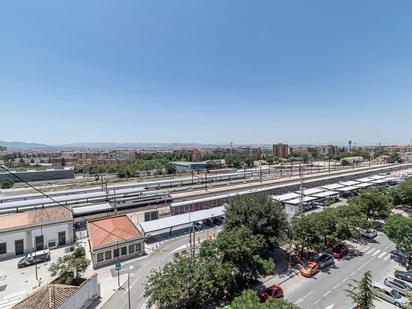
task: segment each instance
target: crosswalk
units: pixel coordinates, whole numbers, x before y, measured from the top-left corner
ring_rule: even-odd
[[[26,291],[20,291],[22,292],[13,293],[8,295],[0,300],[0,309],[10,309],[11,307],[17,303],[22,300],[26,293]]]
[[[363,247],[365,248],[361,248],[359,251],[366,255],[368,255],[382,260],[387,261],[390,259],[391,255],[391,253],[383,250],[369,247]]]

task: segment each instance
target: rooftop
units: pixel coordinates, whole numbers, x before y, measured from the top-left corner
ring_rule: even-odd
[[[42,309],[59,308],[81,288],[78,286],[67,285],[61,284],[48,284],[39,288],[34,292],[30,295],[15,305],[14,304],[13,309]]]
[[[126,214],[120,216],[112,217],[101,219],[91,221],[87,223],[87,227],[91,246],[92,250],[96,247],[114,243],[114,242],[127,240],[142,236],[141,232],[137,229],[133,223]]]
[[[16,229],[32,225],[48,224],[52,223],[68,221],[73,220],[73,217],[71,211],[63,207],[60,206],[56,207],[52,207],[29,210],[24,212],[0,215],[0,230],[12,229]]]

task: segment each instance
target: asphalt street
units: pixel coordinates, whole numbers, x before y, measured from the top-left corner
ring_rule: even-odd
[[[335,266],[329,268],[320,272],[312,278],[306,278],[300,275],[292,278],[282,284],[286,298],[299,306],[303,309],[319,308],[334,309],[346,309],[351,307],[352,303],[350,298],[346,295],[345,291],[352,279],[358,279],[368,270],[372,271],[374,280],[382,283],[385,278],[393,275],[393,270],[398,269],[405,270],[390,258],[390,252],[396,247],[384,234],[380,233],[374,242],[363,245],[357,245],[358,254],[340,260],[336,260]],[[377,308],[390,308],[395,307],[391,304],[380,300],[377,304]]]
[[[159,247],[158,247],[150,254],[149,249],[148,252],[150,255],[148,258],[127,264],[127,267],[133,266],[133,270],[131,271],[132,277],[130,280],[130,288],[131,308],[138,309],[145,308],[144,285],[148,277],[153,269],[160,269],[168,262],[173,260],[173,251],[187,245],[189,241],[188,235],[178,238],[169,240],[165,242]],[[128,288],[127,281],[124,281],[122,287],[101,307],[107,309],[129,309],[128,300]],[[216,234],[220,228],[212,228],[212,229],[196,232],[196,241],[199,237],[202,240],[208,238],[209,235]]]

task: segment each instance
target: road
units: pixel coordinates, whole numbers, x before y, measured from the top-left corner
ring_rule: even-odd
[[[143,296],[144,290],[144,286],[147,276],[149,276],[152,270],[162,268],[165,264],[173,259],[173,251],[176,249],[188,244],[188,235],[183,236],[183,237],[166,241],[159,247],[155,249],[148,258],[127,264],[127,267],[133,266],[133,270],[131,271],[132,277],[130,281],[131,288],[130,291],[132,308],[145,308],[145,299]],[[109,309],[115,308],[118,309],[128,309],[128,291],[127,280],[123,279],[122,284],[122,288],[115,293],[106,303],[102,305],[102,308]],[[210,235],[214,234],[216,235],[220,228],[212,228],[212,229],[196,232],[196,241],[199,237],[202,240],[206,239]]]
[[[304,309],[315,309],[319,308],[334,309],[346,309],[351,307],[351,299],[347,297],[344,290],[348,288],[347,284],[353,279],[359,279],[365,271],[372,271],[374,281],[383,282],[384,278],[393,274],[394,269],[404,269],[390,258],[390,252],[396,247],[384,234],[380,233],[374,242],[358,246],[359,253],[355,256],[340,260],[336,260],[335,266],[329,269],[322,271],[312,278],[306,278],[299,275],[290,279],[282,284],[287,299]],[[377,301],[377,308],[392,308],[392,304],[382,301]]]

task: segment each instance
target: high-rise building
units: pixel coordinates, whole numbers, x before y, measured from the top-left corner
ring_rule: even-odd
[[[280,143],[276,144],[273,144],[272,149],[272,153],[274,157],[287,157],[289,154],[289,148],[288,144],[285,144]]]

